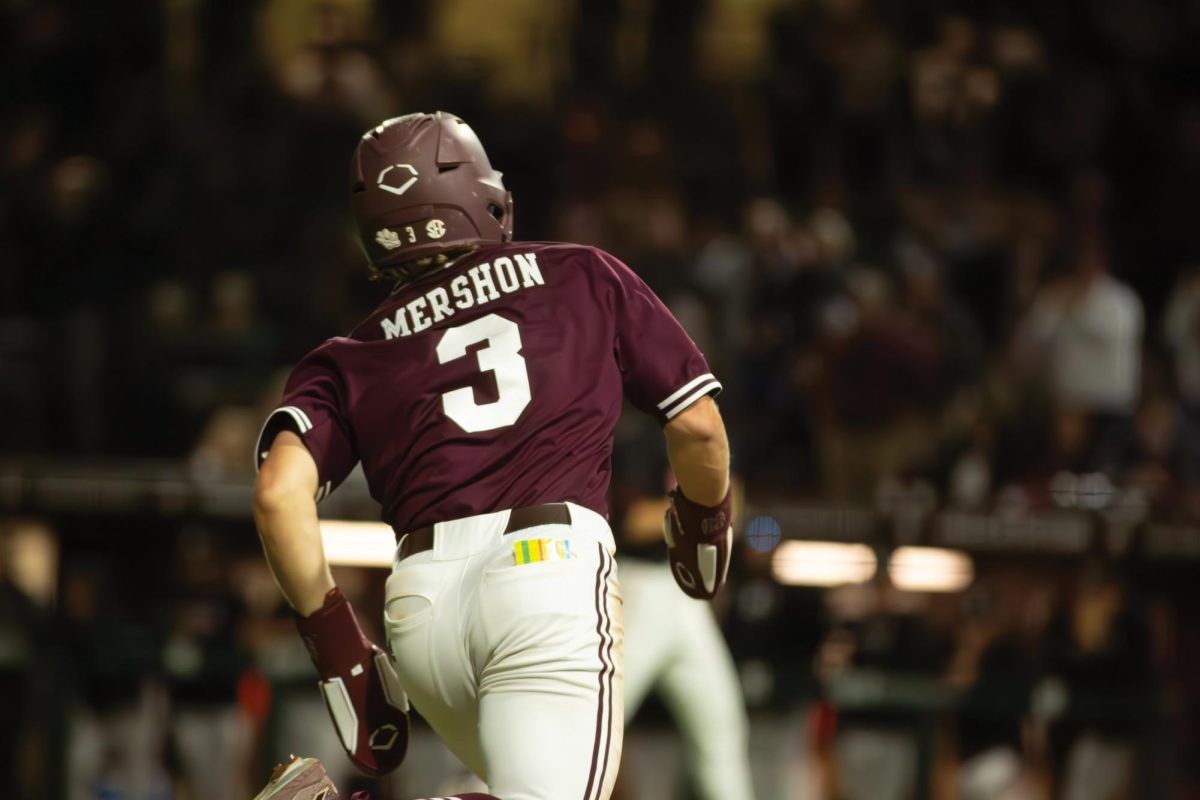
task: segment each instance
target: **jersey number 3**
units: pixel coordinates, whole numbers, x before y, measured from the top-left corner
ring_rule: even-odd
[[[459,388],[442,394],[442,404],[445,414],[469,434],[492,430],[513,425],[532,398],[525,360],[520,354],[522,344],[517,324],[494,313],[468,323],[448,329],[437,344],[436,351],[439,363],[444,364],[466,355],[468,347],[487,340],[488,345],[478,350],[476,355],[480,371],[494,373],[498,391],[497,400],[488,403],[477,404],[472,387]]]

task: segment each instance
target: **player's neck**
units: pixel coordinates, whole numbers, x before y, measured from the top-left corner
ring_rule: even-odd
[[[389,294],[393,295],[405,288],[420,284],[430,280],[453,268],[469,257],[480,252],[480,248],[475,247],[461,251],[451,256],[447,256],[430,265],[428,269],[420,273],[416,278],[399,280],[393,287]]]

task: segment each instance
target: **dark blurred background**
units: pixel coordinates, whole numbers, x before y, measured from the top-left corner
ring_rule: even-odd
[[[387,288],[367,283],[348,214],[346,164],[360,132],[384,118],[415,110],[448,109],[471,122],[515,196],[517,236],[601,245],[631,265],[662,295],[712,360],[733,442],[747,534],[720,613],[751,712],[755,782],[760,798],[1200,798],[1200,592],[1200,9],[1196,0],[1008,1],[886,0],[441,0],[435,3],[358,0],[3,0],[0,4],[0,667],[0,772],[7,798],[248,798],[287,752],[339,756],[309,665],[263,562],[248,514],[252,442],[291,362],[367,314]],[[632,417],[618,431],[613,527],[633,503],[661,492],[661,438]],[[408,776],[372,789],[385,800],[453,775],[451,759],[419,730]],[[630,732],[628,776],[664,771],[636,752],[674,752],[665,716],[652,704]],[[369,617],[381,606],[383,570],[339,568],[338,579]],[[322,509],[327,516],[376,517],[362,482],[352,481]]]

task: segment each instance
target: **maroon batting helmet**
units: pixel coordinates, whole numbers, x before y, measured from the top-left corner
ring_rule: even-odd
[[[360,241],[374,277],[386,275],[408,281],[438,263],[436,256],[512,239],[512,194],[506,191],[499,172],[493,169],[477,136],[462,119],[441,111],[433,113],[415,113],[389,119],[364,134],[354,154],[351,166],[351,192]]]

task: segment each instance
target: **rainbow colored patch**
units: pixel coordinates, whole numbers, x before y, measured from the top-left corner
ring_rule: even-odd
[[[513,542],[514,557],[516,565],[521,565],[546,561],[563,560],[572,559],[576,557],[571,548],[569,540],[563,539],[529,539]]]

